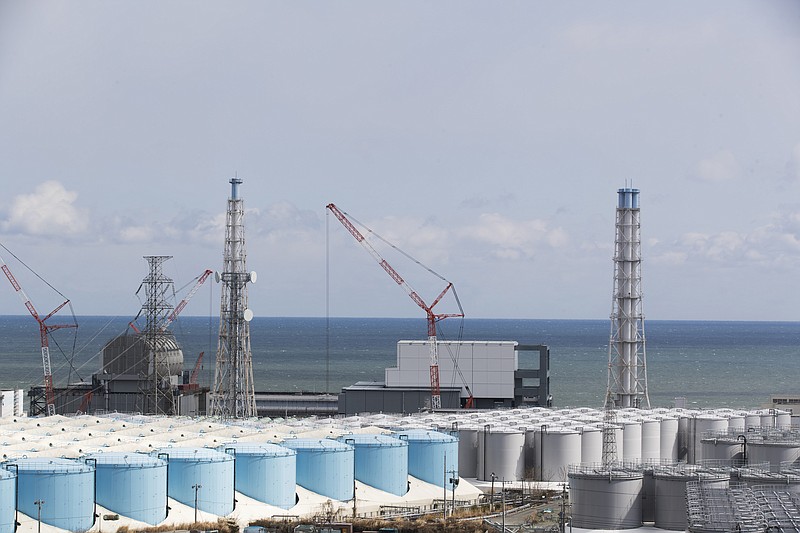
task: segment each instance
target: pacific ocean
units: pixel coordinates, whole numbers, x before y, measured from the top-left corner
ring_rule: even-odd
[[[652,407],[672,406],[674,397],[686,397],[688,407],[701,408],[728,407],[754,408],[767,402],[771,394],[800,394],[800,322],[657,321],[651,320],[645,323],[648,388]],[[396,341],[427,338],[424,319],[364,318],[255,318],[251,323],[251,342],[256,391],[307,391],[336,393],[357,381],[384,381],[384,368],[396,365]],[[601,407],[606,388],[610,324],[608,320],[464,319],[463,340],[511,340],[526,344],[547,344],[551,352],[551,387],[555,407]],[[53,332],[50,345],[52,371],[56,386],[87,379],[100,368],[102,345],[125,330],[129,317],[78,317],[77,336],[74,340],[71,328]],[[40,354],[38,325],[30,316],[0,316],[0,389],[23,388],[42,383],[42,360]],[[191,370],[201,350],[205,355],[199,381],[206,386],[212,384],[218,322],[214,318],[181,316],[172,327],[184,350],[184,368]],[[456,340],[462,324],[457,318],[442,322],[441,339]],[[53,316],[47,323],[58,323]],[[536,363],[521,361],[521,366]]]

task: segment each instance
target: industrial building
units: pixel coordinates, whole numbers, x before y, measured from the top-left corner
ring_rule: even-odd
[[[441,409],[459,409],[471,402],[475,408],[484,409],[505,407],[546,406],[551,403],[550,384],[549,347],[542,345],[523,345],[513,341],[437,341],[440,352],[451,355],[439,359]],[[400,341],[397,345],[397,366],[385,369],[385,382],[359,382],[343,389],[339,397],[339,413],[348,415],[370,412],[412,413],[431,408],[429,357],[429,341]],[[521,367],[520,360],[538,361],[538,368]]]

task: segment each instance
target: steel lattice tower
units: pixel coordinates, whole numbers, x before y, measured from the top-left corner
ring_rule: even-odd
[[[616,211],[616,232],[614,262],[614,281],[610,339],[608,353],[608,382],[606,398],[606,408],[621,407],[650,408],[647,386],[644,318],[642,310],[641,251],[640,228],[639,190],[630,188],[618,189],[618,205]]]
[[[144,256],[149,265],[149,273],[142,283],[145,295],[142,309],[146,318],[146,326],[143,333],[149,350],[149,363],[150,389],[144,411],[150,414],[174,414],[174,398],[170,380],[169,365],[166,357],[165,342],[169,335],[164,327],[168,317],[174,308],[170,300],[174,295],[174,281],[164,275],[162,266],[164,262],[172,258],[172,256]]]
[[[248,297],[247,282],[255,282],[255,273],[246,272],[246,253],[243,220],[244,216],[243,201],[238,196],[238,188],[242,180],[235,177],[230,180],[232,191],[228,200],[223,270],[215,276],[222,285],[221,292],[220,323],[214,386],[211,401],[210,415],[225,418],[245,418],[257,416],[249,330],[249,324],[252,314],[247,305]]]

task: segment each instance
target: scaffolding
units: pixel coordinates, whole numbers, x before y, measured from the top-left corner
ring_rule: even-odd
[[[767,531],[767,523],[762,508],[756,500],[753,490],[741,483],[733,483],[724,488],[701,481],[688,481],[686,487],[688,530],[692,533],[761,533]]]

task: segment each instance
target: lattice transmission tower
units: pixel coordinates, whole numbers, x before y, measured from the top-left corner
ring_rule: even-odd
[[[228,198],[223,270],[215,275],[216,282],[221,282],[221,296],[220,321],[214,385],[211,397],[210,415],[225,418],[247,418],[257,416],[250,341],[249,323],[253,315],[248,306],[247,282],[256,282],[256,273],[246,271],[246,253],[244,233],[244,213],[243,202],[237,193],[242,180],[237,177],[230,179],[232,197]]]
[[[606,408],[620,407],[649,408],[650,404],[647,387],[644,318],[642,308],[641,250],[640,225],[639,189],[623,188],[618,190],[618,203],[616,211],[616,232],[614,262],[614,280],[610,338],[608,352],[608,382],[606,398]]]
[[[171,301],[174,296],[174,281],[163,274],[163,263],[173,256],[144,256],[149,266],[149,273],[144,279],[140,288],[144,288],[144,298],[142,309],[146,319],[146,326],[143,334],[149,353],[148,369],[150,378],[150,386],[144,411],[149,414],[174,414],[174,398],[171,380],[169,353],[166,342],[172,337],[164,325],[174,308]]]

